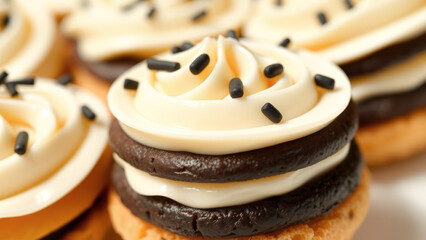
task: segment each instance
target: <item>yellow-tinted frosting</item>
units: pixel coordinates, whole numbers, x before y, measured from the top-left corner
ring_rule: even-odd
[[[4,184],[0,184],[0,217],[15,217],[36,212],[50,205],[74,189],[90,172],[105,149],[107,142],[107,132],[109,121],[109,115],[104,104],[92,94],[73,85],[62,86],[51,80],[37,78],[34,86],[17,85],[19,96],[11,97],[7,91],[4,84],[0,85],[0,177],[0,181]],[[14,147],[18,133],[25,130],[29,136],[26,153],[20,155],[14,152]],[[96,115],[95,120],[90,121],[82,115],[82,105],[88,106]]]
[[[54,77],[58,75],[62,69],[61,51],[59,45],[55,23],[54,19],[43,6],[36,1],[20,0],[14,1],[0,1],[0,19],[8,18],[7,24],[1,24],[0,41],[0,70],[6,70],[16,76],[31,75],[35,75],[47,77]]]
[[[84,59],[90,61],[100,61],[123,56],[145,58],[169,49],[174,45],[180,44],[184,41],[198,41],[207,36],[215,36],[225,32],[229,29],[239,29],[248,14],[251,1],[227,0],[196,1],[174,0],[141,1],[137,2],[129,0],[119,1],[94,0],[89,3],[87,7],[79,9],[64,20],[63,27],[65,34],[76,39],[79,55]],[[192,18],[203,11],[207,12],[204,16],[194,22]],[[154,6],[155,11],[151,17],[146,17]]]

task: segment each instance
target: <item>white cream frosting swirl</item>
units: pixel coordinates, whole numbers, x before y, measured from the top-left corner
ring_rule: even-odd
[[[350,147],[350,142],[336,153],[317,163],[311,166],[283,174],[254,180],[228,183],[196,183],[176,181],[156,177],[135,168],[123,160],[117,154],[113,155],[116,162],[123,167],[128,181],[132,189],[141,195],[150,196],[163,196],[176,201],[184,205],[202,209],[224,207],[244,204],[270,197],[284,194],[296,189],[312,179],[328,171],[336,166],[343,161],[348,154]]]
[[[37,1],[25,0],[17,0],[13,1],[0,1],[0,19],[4,19],[7,15],[9,17],[8,24],[1,27],[0,38],[0,69],[6,70],[11,73],[22,75],[34,75],[48,77],[56,77],[62,69],[62,64],[60,46],[57,37],[57,33],[54,19]]]
[[[38,78],[34,86],[18,86],[19,96],[10,97],[4,85],[0,85],[0,182],[0,217],[14,217],[29,214],[40,210],[52,204],[76,187],[90,172],[103,152],[107,144],[107,132],[109,121],[109,115],[104,104],[92,94],[71,85],[62,86],[51,80]],[[14,146],[19,131],[26,131],[30,135],[26,154],[20,155],[14,152]],[[90,121],[84,118],[81,108],[83,104],[89,106],[97,115],[95,121]]]
[[[223,154],[241,152],[261,148],[296,139],[314,133],[329,124],[346,108],[350,99],[350,84],[345,74],[336,66],[305,51],[292,52],[277,46],[227,38],[220,36],[218,39],[205,38],[201,43],[186,51],[176,54],[167,53],[157,56],[158,59],[179,62],[182,67],[175,72],[152,71],[147,68],[146,62],[140,63],[117,79],[110,89],[108,101],[112,113],[119,121],[122,128],[132,139],[149,146],[167,150],[184,151],[205,154]],[[330,92],[317,89],[312,76],[319,73],[336,79],[336,88]],[[198,75],[193,75],[189,70],[190,63],[203,52],[210,56],[210,64]],[[283,120],[275,125],[261,113],[261,107],[268,102],[275,106],[283,114]],[[234,77],[240,78],[244,85],[244,94],[242,98],[234,99],[229,96],[228,83]],[[281,63],[284,67],[284,74],[269,79],[264,76],[263,71],[266,66],[273,63]],[[140,81],[137,92],[123,89],[123,84],[126,78]]]
[[[286,37],[290,37],[294,46],[307,48],[314,51],[339,65],[356,60],[387,47],[414,37],[426,32],[426,0],[418,0],[403,1],[397,0],[365,0],[351,1],[355,7],[348,9],[343,0],[325,0],[312,2],[296,0],[285,1],[282,7],[275,6],[273,1],[261,0],[257,3],[255,16],[247,23],[242,33],[249,38],[271,42],[277,44]],[[426,75],[412,74],[403,67],[397,67],[400,69],[404,68],[403,72],[396,73],[408,81],[398,81],[393,77],[394,81],[383,82],[386,72],[392,71],[395,75],[394,70],[388,69],[382,70],[372,76],[366,76],[356,79],[354,86],[356,92],[354,96],[356,100],[380,94],[390,94],[414,89],[424,83]],[[322,26],[317,17],[317,12],[324,12],[328,20],[327,24]],[[414,70],[418,73],[426,67],[425,61]],[[372,81],[366,81],[367,77]]]
[[[120,1],[91,0],[87,7],[79,9],[65,19],[62,28],[65,34],[76,39],[79,55],[84,59],[90,61],[100,61],[120,57],[133,57],[146,58],[158,53],[168,50],[174,45],[180,44],[184,41],[198,41],[207,36],[216,36],[224,33],[229,29],[239,29],[249,12],[250,1],[227,0],[192,1],[178,0],[167,0],[141,1],[128,10],[122,10],[136,1],[132,0]],[[197,21],[192,21],[192,18],[205,9],[206,15]],[[150,19],[145,16],[155,6],[155,13]]]

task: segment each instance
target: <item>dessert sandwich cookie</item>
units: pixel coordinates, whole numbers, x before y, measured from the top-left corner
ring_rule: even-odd
[[[21,0],[14,0],[12,1],[0,1],[0,49],[1,53],[0,60],[0,69],[8,69],[8,71],[25,75],[34,75],[53,78],[58,76],[62,73],[64,65],[62,58],[61,42],[56,27],[54,19],[43,6],[35,1]]]
[[[349,239],[363,220],[368,207],[368,172],[363,167],[362,157],[353,138],[357,127],[356,105],[350,100],[350,84],[345,74],[336,66],[304,50],[292,52],[282,47],[230,37],[219,36],[217,40],[208,37],[190,49],[175,54],[167,52],[142,62],[123,74],[113,83],[108,96],[109,107],[116,118],[110,128],[110,143],[115,161],[112,174],[113,188],[110,192],[108,208],[114,228],[125,239],[249,239]]]
[[[360,129],[356,137],[368,165],[379,166],[397,160],[401,160],[426,150],[426,79],[426,0],[399,1],[395,0],[383,0],[379,1],[369,0],[329,0],[312,3],[305,1],[286,1],[278,5],[268,1],[259,1],[254,15],[244,28],[243,35],[247,37],[277,44],[288,44],[292,48],[303,47],[312,50],[338,64],[350,78],[352,86],[352,96],[359,108],[360,120]]]
[[[197,42],[201,40],[206,36],[215,36],[226,33],[231,28],[238,33],[244,20],[248,16],[251,1],[226,0],[187,1],[183,0],[159,0],[155,1],[123,0],[106,1],[102,0],[87,0],[80,8],[64,19],[62,29],[65,35],[69,37],[73,55],[70,65],[71,70],[78,84],[92,90],[105,99],[110,85],[117,77],[132,66],[143,60],[161,52],[171,50],[177,52],[190,48]]]
[[[57,239],[61,236],[66,236],[76,229],[80,233],[71,233],[77,236],[83,234],[92,237],[102,233],[109,220],[101,210],[90,212],[89,210],[105,187],[109,173],[112,153],[107,143],[108,138],[109,114],[104,103],[94,95],[74,85],[45,78],[12,78],[4,70],[0,75],[0,182],[0,235],[2,239]],[[89,226],[96,226],[99,228],[83,228],[82,221]]]

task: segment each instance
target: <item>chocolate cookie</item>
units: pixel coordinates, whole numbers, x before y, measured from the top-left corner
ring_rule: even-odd
[[[312,165],[335,153],[348,143],[354,136],[357,126],[357,112],[355,104],[351,102],[343,113],[338,116],[335,120],[326,127],[317,132],[302,138],[265,148],[239,153],[223,155],[204,155],[185,152],[177,152],[158,149],[143,145],[131,139],[121,128],[116,120],[112,123],[110,130],[110,144],[114,152],[118,154],[121,158],[133,166],[152,175],[173,180],[196,182],[227,182],[247,180],[276,175],[292,171]]]
[[[419,87],[411,91],[395,94],[380,96],[368,99],[363,101],[358,104],[360,120],[360,125],[366,125],[375,123],[393,118],[404,114],[419,108],[426,105],[426,82]]]
[[[292,225],[300,223],[330,211],[354,191],[359,182],[363,166],[361,155],[355,142],[353,141],[348,156],[339,165],[329,172],[289,193],[242,205],[212,209],[197,209],[185,206],[165,197],[148,197],[140,195],[133,191],[126,179],[122,168],[115,163],[112,176],[114,188],[125,206],[131,210],[134,215],[148,222],[183,236],[192,237],[219,238],[229,238],[241,236],[252,236],[258,234],[270,232]]]
[[[355,61],[340,65],[342,69],[350,78],[364,74],[367,74],[384,68],[389,66],[403,61],[407,59],[416,55],[416,54],[426,50],[426,31],[418,36],[412,39],[387,47],[367,56]]]

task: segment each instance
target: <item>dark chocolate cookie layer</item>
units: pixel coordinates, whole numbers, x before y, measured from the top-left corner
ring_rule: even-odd
[[[351,78],[359,75],[371,73],[392,65],[403,61],[409,58],[414,56],[419,53],[426,50],[426,31],[418,36],[412,39],[396,44],[392,45],[360,59],[355,61],[344,64],[340,66],[345,73]]]
[[[355,104],[351,102],[343,113],[327,126],[321,130],[306,137],[265,148],[240,153],[221,155],[206,155],[182,152],[167,151],[146,146],[131,139],[121,128],[116,119],[110,126],[110,144],[114,152],[118,154],[121,158],[136,168],[155,176],[174,180],[196,182],[226,182],[247,180],[276,175],[292,171],[312,165],[335,153],[352,139],[357,128],[357,112]]]
[[[360,126],[365,125],[372,124],[387,120],[404,114],[419,108],[426,106],[426,78],[425,83],[418,88],[411,91],[398,94],[387,95],[375,97],[364,101],[358,104],[360,120]]]
[[[197,209],[185,206],[165,197],[148,197],[140,195],[133,191],[127,181],[122,168],[116,164],[113,168],[112,180],[114,187],[122,202],[136,216],[150,223],[180,235],[191,237],[222,238],[229,238],[243,236],[252,236],[258,234],[272,232],[307,220],[326,213],[332,210],[352,193],[359,183],[363,165],[360,153],[355,142],[353,142],[347,158],[331,171],[315,179],[301,187],[289,193],[242,205],[222,208],[208,209]]]
[[[89,71],[95,76],[104,80],[111,83],[116,79],[123,73],[138,63],[142,61],[141,59],[127,58],[121,58],[112,60],[96,62],[92,62],[86,61],[79,56],[75,43],[72,43],[72,54],[75,61],[78,64]]]

